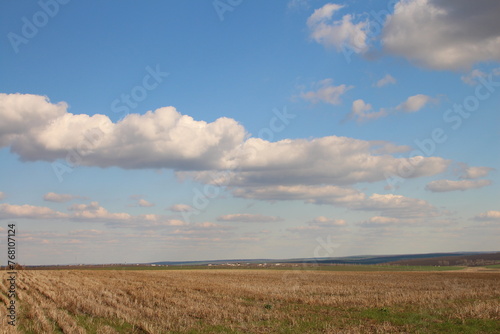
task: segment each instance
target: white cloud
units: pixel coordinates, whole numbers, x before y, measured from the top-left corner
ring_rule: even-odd
[[[20,205],[0,204],[0,219],[18,218],[39,219],[53,219],[66,218],[69,216],[67,214],[55,211],[47,207],[34,206],[30,205]]]
[[[326,79],[313,84],[319,88],[314,91],[310,91],[301,93],[300,97],[305,100],[314,103],[322,102],[328,104],[337,105],[341,103],[341,96],[349,90],[353,88],[353,86],[347,86],[344,84],[337,86],[333,86],[333,79]]]
[[[487,74],[477,69],[473,69],[469,74],[461,76],[461,80],[465,83],[472,86],[477,85],[478,83],[476,79],[479,78],[483,78],[487,77]]]
[[[425,188],[430,191],[435,192],[463,191],[471,189],[481,188],[492,184],[492,180],[462,180],[458,181],[446,180],[437,180],[431,182],[427,184]]]
[[[373,111],[372,105],[365,103],[362,99],[358,99],[353,102],[351,112],[347,115],[346,119],[354,119],[358,122],[363,122],[376,119],[387,116],[388,114],[386,110],[382,109],[377,112]]]
[[[74,199],[81,198],[80,196],[77,196],[69,194],[56,194],[58,193],[49,192],[44,195],[43,198],[45,201],[62,203],[70,201]]]
[[[326,19],[328,19],[332,17],[333,13],[339,10],[345,6],[331,3],[329,3],[320,8],[315,10],[313,14],[308,18],[308,23],[309,25],[313,25],[318,23]]]
[[[0,200],[1,200],[5,199],[6,195],[4,192],[0,192]]]
[[[460,177],[462,179],[474,179],[482,177],[488,176],[489,172],[495,170],[494,168],[486,167],[465,167]]]
[[[425,217],[398,217],[376,216],[371,217],[367,220],[360,223],[358,225],[365,228],[381,228],[385,231],[388,231],[388,228],[396,226],[412,227],[420,227],[424,225],[428,225],[434,227],[438,226],[440,228],[445,225],[456,224],[452,219],[440,218],[438,214]]]
[[[108,212],[105,208],[101,207],[97,201],[93,201],[88,204],[75,204],[69,207],[69,210],[74,212],[72,217],[76,219],[97,220],[120,220],[125,221],[130,219],[133,217],[127,213],[112,213]]]
[[[279,200],[301,200],[307,203],[322,204],[336,204],[340,205],[344,203],[344,205],[354,201],[359,201],[364,199],[364,194],[355,189],[336,186],[316,186],[294,185],[292,186],[271,186],[249,187],[236,188],[232,192],[234,196],[244,198],[274,201]]]
[[[345,6],[329,3],[316,10],[308,19],[307,24],[310,30],[310,37],[318,43],[326,47],[334,47],[339,51],[351,51],[355,53],[363,53],[368,50],[367,37],[368,21],[363,21],[355,23],[352,15],[348,14],[343,16],[341,20],[334,20],[333,15]]]
[[[167,107],[148,112],[143,115],[130,114],[117,123],[112,123],[107,116],[98,114],[91,116],[85,114],[77,115],[67,113],[65,103],[52,104],[44,97],[26,94],[0,94],[0,145],[10,146],[12,151],[20,156],[22,160],[38,160],[53,161],[57,159],[69,159],[72,164],[103,167],[118,166],[124,168],[163,168],[186,169],[208,169],[221,167],[227,154],[241,144],[246,135],[244,128],[234,120],[227,118],[220,118],[211,123],[193,120],[190,116],[182,115],[172,107]]]
[[[319,216],[307,222],[308,225],[289,228],[287,230],[292,232],[323,231],[330,228],[335,228],[344,227],[347,225],[345,220],[341,219],[334,219],[328,218],[324,216]]]
[[[315,226],[325,227],[338,226],[344,226],[346,225],[346,221],[342,219],[334,219],[328,218],[324,216],[319,216],[308,222],[307,223],[308,225]]]
[[[266,216],[259,214],[230,214],[226,215],[218,216],[217,221],[232,222],[275,222],[282,221],[284,220],[280,217],[274,216]]]
[[[414,112],[418,111],[423,108],[426,104],[432,100],[429,96],[421,94],[417,94],[419,95],[410,96],[407,100],[396,107],[396,110],[401,110],[405,112]]]
[[[66,114],[67,104],[63,102],[56,104],[50,103],[47,97],[43,96],[24,94],[0,94],[0,147],[9,145],[21,133],[27,133],[32,129],[41,125],[45,125],[51,121]]]
[[[388,16],[383,31],[382,42],[387,52],[404,57],[417,64],[429,68],[441,70],[453,70],[466,69],[479,62],[490,61],[500,61],[500,22],[498,18],[500,14],[500,2],[486,0],[480,1],[460,0],[402,0],[397,3],[393,15]]]
[[[143,199],[141,195],[130,195],[132,196],[128,197],[136,202],[134,204],[130,204],[127,206],[132,207],[154,207],[155,205],[155,204],[144,199]]]
[[[378,211],[384,216],[400,218],[434,217],[443,214],[439,210],[425,200],[410,198],[401,195],[387,194],[374,194],[359,202],[352,203],[350,207],[357,210],[370,211]]]
[[[117,123],[113,123],[105,115],[73,115],[68,113],[52,115],[62,104],[52,105],[44,98],[35,98],[31,95],[0,94],[0,104],[4,110],[11,106],[26,119],[30,117],[22,103],[25,98],[28,106],[40,113],[50,110],[51,119],[45,123],[39,122],[18,133],[0,134],[1,138],[9,138],[10,149],[24,160],[39,160],[52,161],[69,157],[71,161],[76,160],[79,164],[89,166],[131,168],[170,168],[179,171],[203,171],[195,174],[203,176],[205,172],[234,170],[235,177],[230,181],[239,184],[265,183],[270,184],[326,184],[341,185],[385,180],[386,175],[399,175],[398,170],[407,160],[390,154],[376,155],[377,145],[371,142],[352,138],[332,136],[313,139],[286,139],[276,142],[271,142],[258,138],[249,138],[244,128],[233,119],[221,118],[211,123],[195,121],[191,117],[179,114],[173,107],[161,108],[143,115],[130,114]],[[430,176],[444,171],[450,161],[437,157],[420,157],[412,159],[419,162],[415,166],[415,172],[408,177]],[[11,121],[0,113],[0,125]]]
[[[298,186],[268,186],[237,188],[232,190],[233,196],[242,198],[272,201],[299,200],[309,203],[343,207],[354,210],[367,211],[376,211],[385,216],[403,218],[426,217],[432,217],[442,215],[440,211],[425,200],[411,198],[400,195],[388,194],[373,194],[369,196],[355,189],[333,186],[309,186],[302,185]]]
[[[500,211],[488,211],[484,213],[482,213],[474,217],[475,220],[480,221],[484,221],[493,222],[495,221],[500,222]]]
[[[135,224],[133,227],[142,229],[149,228],[177,227],[180,226],[188,226],[189,224],[181,220],[177,219],[167,219],[160,216],[152,214],[146,215],[140,215],[133,217],[133,221]]]
[[[88,204],[73,204],[68,209],[71,213],[65,213],[53,210],[47,207],[34,206],[30,205],[20,205],[0,204],[0,219],[22,218],[29,219],[63,219],[84,222],[97,222],[104,223],[112,227],[126,227],[143,229],[188,226],[188,224],[182,220],[174,219],[154,214],[137,215],[133,215],[126,213],[112,213],[100,206],[98,202],[93,201]]]
[[[244,154],[238,159],[238,172],[231,176],[231,185],[259,185],[316,184],[349,185],[361,182],[375,182],[385,180],[387,175],[400,175],[398,171],[401,166],[407,164],[407,159],[395,157],[389,154],[377,155],[372,152],[381,149],[377,143],[343,137],[332,136],[308,140],[298,139],[292,140],[288,139],[272,143],[256,138],[249,138],[242,147]],[[438,157],[417,157],[410,160],[415,169],[413,174],[407,176],[413,178],[428,175],[433,175],[443,172],[451,162]],[[205,181],[210,182],[211,173],[199,173],[200,178],[206,177]]]
[[[408,97],[407,100],[396,107],[390,108],[389,109],[383,108],[379,109],[379,111],[374,111],[372,105],[360,99],[355,100],[352,105],[351,112],[346,116],[345,120],[355,120],[360,123],[388,116],[392,113],[399,111],[408,112],[414,112],[418,111],[423,108],[426,104],[433,100],[431,97],[421,94]]]
[[[394,84],[397,82],[395,78],[389,74],[386,74],[383,78],[377,81],[374,85],[374,86],[379,87],[379,88],[390,84]]]
[[[173,204],[169,209],[170,211],[177,212],[185,212],[194,211],[194,208],[189,205],[183,204]]]
[[[132,215],[128,213],[112,213],[100,206],[98,202],[93,201],[88,204],[75,204],[70,206],[68,210],[73,212],[70,217],[71,219],[81,221],[90,221],[103,222],[110,226],[115,227],[151,228],[158,228],[176,226],[182,226],[189,225],[185,222],[177,219],[171,219],[155,214]]]
[[[155,206],[155,204],[148,201],[144,199],[139,199],[138,202],[138,206],[143,207],[151,207]]]

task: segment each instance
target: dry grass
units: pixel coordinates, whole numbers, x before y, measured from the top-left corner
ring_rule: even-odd
[[[18,287],[20,310],[17,333],[212,333],[422,333],[455,332],[484,333],[500,331],[500,274],[472,272],[346,272],[233,270],[143,271],[72,271],[19,271]],[[6,303],[5,277],[2,277],[0,303]],[[5,305],[1,305],[2,331],[6,329]]]

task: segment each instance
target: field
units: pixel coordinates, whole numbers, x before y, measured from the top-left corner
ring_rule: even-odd
[[[14,331],[6,324],[6,272],[2,272],[1,315],[1,333],[314,333],[500,333],[500,271],[493,269],[486,271],[392,271],[252,270],[210,269],[210,270],[25,270],[18,272],[18,325]]]

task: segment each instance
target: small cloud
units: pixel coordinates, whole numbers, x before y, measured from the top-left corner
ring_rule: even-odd
[[[170,219],[165,222],[165,225],[170,226],[184,226],[188,225],[187,223],[181,220],[175,219]]]
[[[385,109],[381,109],[377,112],[373,111],[372,105],[364,102],[361,98],[353,102],[352,106],[351,111],[345,118],[350,120],[354,119],[358,122],[363,122],[376,119],[389,115]]]
[[[5,199],[6,195],[4,192],[0,192],[0,200],[1,200]]]
[[[49,192],[43,196],[44,201],[53,202],[62,203],[71,201],[75,199],[79,199],[83,197],[67,194],[58,194],[53,192]]]
[[[282,221],[284,220],[280,217],[274,216],[266,216],[258,214],[231,214],[227,215],[224,215],[217,218],[218,221],[231,222],[275,222]]]
[[[500,211],[487,211],[487,212],[479,214],[474,217],[474,220],[479,221],[496,222],[500,222]]]
[[[170,211],[177,212],[187,212],[194,211],[194,208],[189,205],[183,204],[173,204],[169,209]]]
[[[387,75],[385,76],[374,84],[374,86],[379,88],[390,84],[394,84],[397,82],[396,79],[389,74],[385,74]]]
[[[144,199],[140,199],[138,202],[138,205],[141,207],[151,207],[155,206],[155,204],[148,201]]]
[[[486,73],[480,70],[476,69],[472,70],[471,72],[466,75],[461,76],[461,80],[465,83],[471,86],[479,85],[479,81],[485,81],[487,77],[492,76],[500,76],[500,68],[494,68],[488,73]]]
[[[402,220],[398,218],[397,218],[381,216],[375,216],[368,219],[368,220],[361,223],[360,226],[365,227],[376,227],[392,225],[397,224]]]
[[[136,206],[143,207],[152,207],[156,205],[144,199],[143,199],[141,195],[133,195],[129,196],[129,198],[137,202],[134,204],[130,204],[127,206],[132,207]]]
[[[345,120],[355,120],[359,123],[377,119],[388,116],[392,113],[399,111],[410,112],[414,112],[418,111],[423,108],[426,104],[433,100],[430,96],[419,94],[414,96],[409,97],[407,100],[396,107],[385,109],[387,108],[381,108],[377,111],[374,111],[372,105],[360,99],[355,100],[352,105],[351,112],[346,116]]]
[[[442,192],[459,191],[463,191],[471,189],[480,188],[493,184],[491,180],[462,180],[458,181],[446,180],[437,180],[431,182],[426,185],[425,189],[432,192]]]
[[[99,203],[95,201],[93,201],[89,203],[91,204],[74,204],[69,207],[68,210],[73,211],[97,211],[101,209],[103,207],[100,207]]]
[[[473,86],[478,84],[477,78],[483,78],[487,76],[487,74],[477,69],[475,69],[466,75],[461,76],[461,80],[465,83],[469,85]]]
[[[310,37],[315,41],[325,47],[335,47],[338,52],[342,52],[351,51],[355,53],[364,53],[368,50],[367,39],[367,30],[369,26],[368,21],[354,22],[354,17],[349,14],[345,15],[339,20],[334,20],[333,15],[345,6],[329,3],[316,10],[308,19],[307,24],[310,30]]]
[[[315,104],[321,102],[333,105],[337,105],[341,103],[341,96],[349,90],[353,88],[353,86],[348,86],[344,84],[337,86],[333,86],[333,79],[325,79],[315,83],[312,85],[318,88],[312,91],[305,92],[301,92],[300,97],[305,100]]]
[[[342,219],[334,219],[328,218],[324,216],[319,216],[308,222],[307,223],[308,225],[315,226],[323,227],[338,226],[344,226],[346,225],[346,221]]]
[[[55,211],[47,207],[34,206],[30,205],[20,205],[0,204],[0,219],[19,218],[44,219],[49,219],[66,218],[69,216],[67,214]]]
[[[415,112],[421,110],[426,104],[432,100],[429,96],[422,94],[417,94],[419,95],[410,96],[407,100],[396,107],[396,110],[400,110],[406,112]]]
[[[209,222],[202,222],[204,223],[199,223],[195,224],[195,226],[201,228],[205,229],[206,228],[210,229],[215,228],[224,228],[224,226],[215,223]]]
[[[93,201],[89,204],[75,204],[69,207],[68,210],[73,211],[72,218],[78,220],[93,220],[100,221],[98,220],[109,221],[123,221],[123,222],[131,220],[134,217],[127,213],[111,213],[101,206],[95,201]]]
[[[189,224],[179,219],[171,219],[161,220],[160,216],[154,215],[145,215],[141,216],[138,216],[138,221],[142,220],[147,222],[146,224],[142,223],[137,227],[146,228],[164,227],[177,226],[186,226]],[[148,218],[143,216],[153,216],[148,219]]]
[[[482,177],[488,176],[489,172],[495,170],[494,168],[486,167],[465,167],[460,177],[462,179],[474,179]]]

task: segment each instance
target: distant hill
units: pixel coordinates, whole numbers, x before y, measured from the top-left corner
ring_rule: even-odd
[[[450,261],[448,265],[456,265],[452,259],[460,259],[461,266],[468,257],[472,257],[479,263],[481,258],[487,260],[492,259],[496,256],[500,256],[500,252],[457,252],[453,253],[439,253],[417,254],[387,255],[368,255],[328,258],[308,258],[286,259],[240,259],[218,260],[190,261],[170,261],[154,262],[150,264],[159,265],[212,265],[235,264],[248,265],[263,263],[272,264],[270,263],[293,264],[303,263],[330,264],[365,264],[405,264],[412,261],[416,261],[414,265],[424,265],[420,262],[430,263],[427,265],[444,265],[442,261]]]
[[[477,254],[472,255],[452,256],[432,257],[416,259],[408,259],[391,262],[389,264],[399,265],[422,266],[484,266],[489,265],[500,264],[500,252],[495,253]]]
[[[125,263],[103,264],[83,264],[61,265],[29,265],[24,267],[27,269],[72,269],[76,268],[85,269],[96,269],[129,268],[140,269],[143,267],[162,269],[162,266],[182,266],[186,268],[197,266],[217,266],[222,265],[244,267],[267,266],[271,265],[284,267],[295,266],[299,264],[310,265],[379,265],[377,264],[390,265],[427,266],[482,266],[500,264],[500,252],[465,252],[443,253],[412,254],[390,255],[365,255],[329,258],[306,258],[284,259],[239,259],[217,260],[189,261],[165,261],[146,263]],[[6,268],[0,267],[1,270]]]

